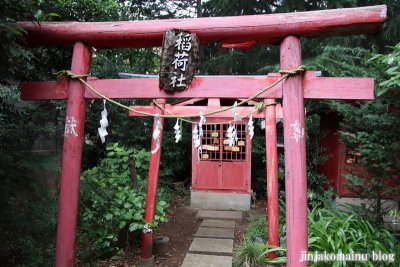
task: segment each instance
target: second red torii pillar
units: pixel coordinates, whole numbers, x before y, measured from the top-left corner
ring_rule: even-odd
[[[286,228],[287,234],[287,266],[303,267],[308,266],[308,261],[301,262],[301,255],[308,251],[307,193],[306,154],[305,129],[305,115],[303,89],[303,73],[299,73],[288,77],[283,82],[283,112],[285,160],[285,172],[286,210],[287,224]],[[295,69],[302,65],[300,38],[288,35],[280,44],[280,59],[281,69],[286,70],[290,70]]]

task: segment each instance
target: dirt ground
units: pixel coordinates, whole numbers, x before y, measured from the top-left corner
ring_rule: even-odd
[[[198,210],[189,208],[189,196],[184,196],[178,198],[171,204],[167,210],[168,223],[162,223],[156,231],[154,235],[160,235],[169,237],[169,252],[155,256],[155,266],[160,267],[180,267],[189,249],[190,245],[201,222],[201,220],[196,220],[195,216]],[[138,266],[138,259],[140,255],[141,249],[140,245],[130,247],[126,247],[124,256],[117,260],[106,259],[99,265],[108,267],[113,266],[117,267],[121,266],[126,267]],[[257,200],[256,203],[256,207],[249,212],[243,212],[243,220],[236,223],[235,234],[234,247],[238,246],[243,240],[249,222],[248,218],[250,213],[261,213],[265,212],[265,201]]]

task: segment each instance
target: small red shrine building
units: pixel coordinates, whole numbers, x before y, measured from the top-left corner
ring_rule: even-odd
[[[343,129],[340,125],[340,119],[338,113],[334,111],[321,115],[320,126],[322,137],[320,143],[320,147],[327,149],[323,154],[329,156],[325,163],[319,166],[319,173],[324,175],[329,183],[327,184],[336,190],[336,197],[358,197],[355,193],[349,190],[345,185],[349,183],[345,177],[348,173],[349,169],[357,165],[359,161],[359,155],[346,150],[346,145],[340,141],[340,135],[338,132]]]
[[[192,177],[191,206],[195,208],[230,210],[228,209],[241,210],[250,210],[251,192],[251,139],[247,131],[248,118],[242,118],[242,120],[234,122],[238,140],[234,146],[229,146],[227,135],[227,131],[229,126],[228,122],[232,121],[232,117],[222,117],[218,118],[208,118],[206,124],[202,125],[203,135],[201,139],[201,151],[192,146]],[[208,106],[221,107],[221,99],[208,99]],[[223,104],[228,105],[233,105],[234,100],[225,99]],[[197,126],[193,125],[192,130]]]
[[[246,132],[248,119],[244,118],[240,121],[235,122],[238,140],[235,146],[229,146],[226,135],[229,124],[221,122],[228,122],[232,118],[209,118],[203,128],[203,136],[201,140],[202,149],[200,154],[195,146],[192,146],[192,177],[191,206],[195,208],[229,210],[249,210],[251,202],[251,140],[249,134]],[[198,155],[200,160],[198,162]]]
[[[331,186],[335,190],[337,198],[359,198],[359,195],[348,189],[347,185],[351,184],[345,177],[351,172],[354,174],[365,172],[364,168],[360,161],[361,157],[360,153],[349,148],[340,140],[341,138],[339,131],[344,131],[345,129],[339,125],[342,121],[339,115],[336,111],[333,110],[321,115],[320,128],[322,136],[320,143],[321,148],[326,148],[327,150],[323,152],[323,155],[327,155],[328,157],[327,161],[319,167],[319,173],[324,175],[329,182],[327,186]],[[390,196],[386,196],[383,198],[391,198]]]
[[[206,117],[206,124],[202,125],[203,136],[201,138],[200,150],[193,145],[191,158],[192,162],[191,207],[205,209],[230,210],[249,210],[251,206],[251,196],[253,192],[251,188],[251,138],[248,130],[249,114],[254,111],[253,118],[264,118],[263,112],[257,112],[254,106],[259,101],[252,100],[247,104],[242,105],[237,111],[242,118],[240,121],[233,122],[232,112],[226,113],[216,114]],[[181,106],[195,108],[197,112],[201,111],[205,114],[211,110],[220,109],[234,105],[235,101],[240,102],[240,99],[198,98],[196,99],[187,99],[171,104],[177,109]],[[236,134],[238,138],[234,146],[229,146],[227,133],[230,123],[235,125]],[[275,110],[275,114],[278,119],[283,117],[281,105],[277,104]],[[192,132],[198,125],[192,124]],[[192,120],[198,122],[199,118]]]

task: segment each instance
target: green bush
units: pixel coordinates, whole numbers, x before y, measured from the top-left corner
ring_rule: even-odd
[[[267,231],[268,227],[268,223],[266,219],[264,218],[262,218],[258,220],[253,220],[249,223],[245,236],[245,240],[248,242],[254,242],[257,237],[261,237],[266,238],[268,237],[268,233]]]
[[[135,151],[118,146],[118,143],[107,148],[108,155],[98,166],[83,172],[81,180],[78,241],[80,246],[79,249],[79,255],[87,259],[94,257],[98,257],[107,255],[116,249],[123,242],[122,237],[129,236],[129,232],[143,229],[146,223],[144,217],[146,194],[146,188],[144,182],[139,179],[139,188],[133,189],[128,166],[128,157],[133,154],[136,158],[136,168],[145,168],[148,164],[148,157],[143,155],[150,153],[143,151]],[[159,222],[166,222],[165,213],[167,202],[161,199],[157,202],[155,220],[147,226],[156,227]]]
[[[240,245],[236,250],[234,260],[233,262],[235,267],[240,267],[263,266],[262,263],[277,264],[276,266],[281,266],[281,264],[286,263],[286,236],[285,209],[285,203],[280,199],[279,216],[279,232],[281,243],[279,247],[266,244],[259,244],[255,243],[256,237],[262,237],[265,242],[268,238],[268,221],[264,218],[257,220],[252,220],[247,227],[244,241]],[[267,254],[276,250],[278,258],[271,260],[267,257]]]
[[[263,263],[274,264],[279,264],[280,267],[282,263],[286,263],[286,256],[279,256],[274,259],[269,259],[267,256],[268,253],[276,251],[278,255],[282,254],[286,254],[286,247],[280,247],[264,244],[257,244],[252,242],[248,243],[247,242],[243,242],[236,251],[233,263],[235,267],[261,267]]]
[[[237,249],[235,254],[234,261],[234,266],[240,267],[244,266],[253,267],[258,267],[262,265],[264,257],[263,250],[259,245],[252,242],[248,243],[249,242],[243,242]]]
[[[317,262],[309,261],[309,266],[395,266],[399,266],[399,261],[396,257],[395,262],[371,261],[373,252],[378,253],[379,251],[384,254],[399,254],[399,243],[395,236],[383,227],[375,226],[357,214],[350,214],[346,212],[332,209],[325,208],[323,209],[314,209],[309,212],[308,220],[309,232],[309,254],[316,253],[339,254],[339,253],[348,254],[354,253],[364,254],[368,254],[368,261],[361,261],[353,262],[349,261]]]
[[[327,267],[338,266],[347,266],[351,267],[366,266],[399,266],[400,261],[397,255],[400,255],[400,244],[396,236],[383,227],[382,224],[374,224],[373,218],[363,216],[365,212],[359,213],[350,213],[328,207],[323,208],[315,208],[308,213],[308,254],[312,255],[309,262],[309,266]],[[284,203],[281,202],[280,213],[280,232],[281,242],[280,247],[275,247],[262,244],[255,244],[254,241],[257,236],[267,238],[267,221],[264,219],[250,222],[246,233],[244,242],[240,245],[236,251],[234,261],[235,266],[261,266],[261,262],[272,264],[273,263],[277,264],[284,263],[286,259],[286,224],[284,220]],[[341,254],[345,255],[360,254],[368,259],[365,261],[318,261],[314,262],[312,257],[315,255],[323,255],[323,253],[336,255]],[[278,257],[272,261],[265,257],[269,252],[277,250]],[[373,253],[382,255],[385,254],[387,258],[386,261],[382,261],[373,260]]]
[[[31,190],[29,196],[24,199],[18,198],[8,198],[6,202],[4,198],[0,198],[0,262],[6,266],[16,266],[20,267],[24,266],[35,267],[49,267],[53,266],[55,253],[55,243],[57,219],[58,195],[57,191],[51,191],[45,192],[39,186],[32,184],[30,188]]]

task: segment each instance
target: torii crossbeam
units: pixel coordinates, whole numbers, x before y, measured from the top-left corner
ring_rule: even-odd
[[[287,70],[296,69],[302,62],[299,37],[317,37],[340,36],[359,34],[376,34],[380,32],[386,19],[386,5],[371,7],[264,15],[233,17],[121,22],[104,22],[100,23],[66,22],[57,23],[43,22],[39,25],[28,22],[18,24],[28,32],[27,45],[32,46],[44,45],[49,46],[75,44],[72,61],[71,71],[76,74],[89,74],[91,46],[99,48],[126,47],[161,47],[163,32],[173,28],[178,28],[196,33],[203,45],[218,40],[222,47],[241,48],[257,44],[279,43],[281,68]],[[287,267],[307,266],[307,262],[300,262],[302,253],[306,252],[308,247],[307,224],[307,188],[305,140],[304,98],[321,99],[373,99],[373,78],[317,78],[310,72],[289,77],[259,97],[261,99],[283,98],[283,109],[284,125],[287,233]],[[85,116],[86,99],[99,98],[78,81],[64,79],[59,82],[29,83],[23,85],[21,99],[68,99],[66,125],[71,126],[71,117],[74,121],[74,132],[65,131],[63,151],[56,253],[56,267],[74,266],[75,257],[76,228],[79,184]],[[185,92],[167,93],[159,89],[157,79],[98,80],[88,79],[89,84],[109,98],[196,98],[200,97],[233,98],[246,98],[275,81],[280,75],[240,77],[195,77],[190,88]]]

